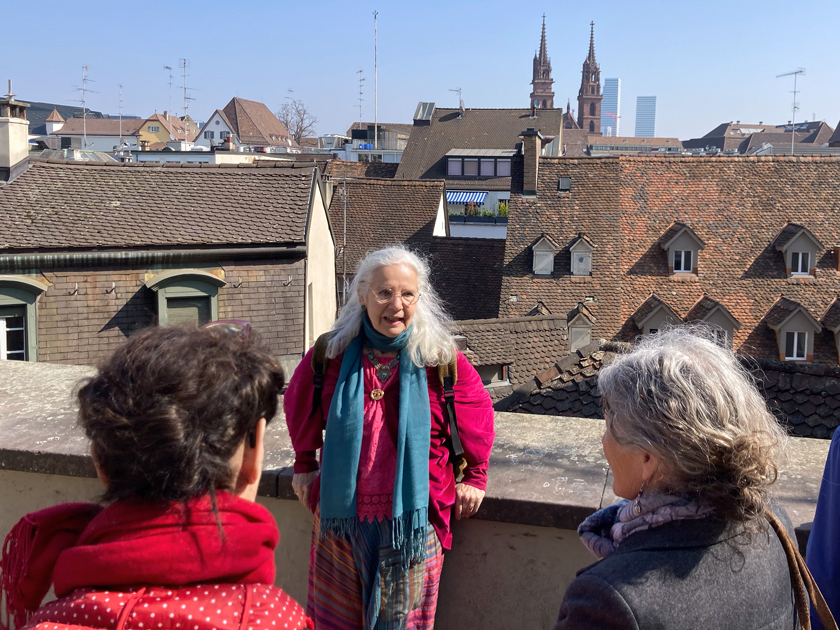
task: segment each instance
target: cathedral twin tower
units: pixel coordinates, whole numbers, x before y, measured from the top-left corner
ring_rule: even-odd
[[[564,116],[564,128],[584,129],[592,135],[600,135],[601,105],[602,97],[600,79],[600,69],[595,57],[594,44],[594,21],[591,25],[589,52],[583,63],[581,84],[578,96],[577,121],[573,118],[568,110]],[[539,109],[554,108],[553,80],[551,76],[551,64],[547,53],[545,27],[545,16],[543,15],[542,31],[539,51],[535,55],[533,62],[533,78],[531,83],[533,87],[530,97],[530,106]]]

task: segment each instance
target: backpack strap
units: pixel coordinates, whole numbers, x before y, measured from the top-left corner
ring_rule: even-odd
[[[332,332],[327,332],[318,337],[313,347],[313,351],[311,357],[311,364],[314,375],[313,380],[314,387],[310,418],[312,417],[321,405],[321,399],[324,386],[324,376],[328,366],[329,360],[326,355],[327,351],[327,346],[332,336]]]
[[[456,480],[462,476],[467,464],[458,429],[455,405],[455,396],[454,387],[457,382],[457,354],[450,363],[438,365],[438,375],[444,391],[444,399],[449,419],[451,439],[449,443]]]

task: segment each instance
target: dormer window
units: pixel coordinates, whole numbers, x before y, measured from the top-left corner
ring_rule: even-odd
[[[661,248],[667,253],[668,267],[669,274],[697,274],[699,252],[705,247],[704,243],[690,227],[680,222],[673,222],[660,239],[659,243]]]
[[[582,303],[578,303],[576,307],[567,315],[567,327],[569,338],[570,352],[574,352],[580,348],[587,346],[591,341],[593,326],[594,328],[595,318],[592,313],[586,305]]]
[[[677,325],[683,322],[681,318],[670,308],[671,307],[655,294],[651,294],[645,302],[643,302],[632,316],[633,321],[642,333],[646,335],[655,334],[664,327]]]
[[[815,276],[817,256],[825,248],[812,232],[802,225],[791,223],[787,223],[776,236],[773,241],[776,250],[782,253],[784,258],[787,277]]]
[[[561,177],[558,181],[558,192],[570,192],[571,188],[571,178],[565,177]]]
[[[532,246],[533,260],[532,268],[535,275],[546,276],[551,275],[554,270],[554,260],[558,247],[556,243],[546,235],[542,235]]]
[[[779,351],[779,359],[783,361],[813,361],[815,335],[821,331],[822,327],[800,303],[785,297],[780,297],[767,312],[764,317],[765,322],[776,334]]]
[[[735,331],[740,328],[740,323],[724,305],[707,295],[703,295],[691,308],[686,317],[686,322],[702,322],[708,325],[711,329],[714,341],[722,347],[731,347]]]
[[[590,276],[592,267],[592,254],[594,246],[590,240],[581,233],[570,243],[571,265],[571,271],[573,276]]]
[[[693,250],[673,250],[673,273],[683,272],[690,273],[693,269],[692,264]]]
[[[452,149],[446,153],[446,167],[447,177],[472,177],[476,178],[511,177],[511,158],[517,152],[513,150],[467,149]]]

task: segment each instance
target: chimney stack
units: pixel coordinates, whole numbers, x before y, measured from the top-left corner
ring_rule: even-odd
[[[12,90],[12,83],[9,79],[8,86],[8,92],[0,101],[0,182],[8,182],[25,170],[28,163],[29,147],[28,137],[29,123],[26,118],[26,109],[31,105],[15,100]]]
[[[519,136],[522,138],[523,170],[523,196],[537,196],[537,190],[539,160],[542,147],[542,141],[543,137],[541,133],[533,128],[529,128]]]

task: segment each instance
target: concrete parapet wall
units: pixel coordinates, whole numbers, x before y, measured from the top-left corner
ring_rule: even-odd
[[[444,630],[490,628],[551,627],[566,588],[578,570],[594,561],[574,532],[580,521],[599,507],[612,503],[611,478],[601,450],[602,421],[544,416],[497,413],[497,439],[491,460],[487,496],[478,516],[468,521],[455,521],[453,549],[445,557],[436,627]],[[57,365],[2,362],[0,366],[0,519],[0,538],[27,512],[66,501],[95,500],[100,490],[88,452],[87,440],[76,426],[72,392],[77,381],[90,373],[92,369]],[[281,416],[268,425],[266,466],[258,500],[274,514],[282,537],[277,552],[277,583],[305,605],[312,516],[294,498],[291,487],[293,453]],[[797,526],[812,520],[829,441],[792,438],[775,493]]]

